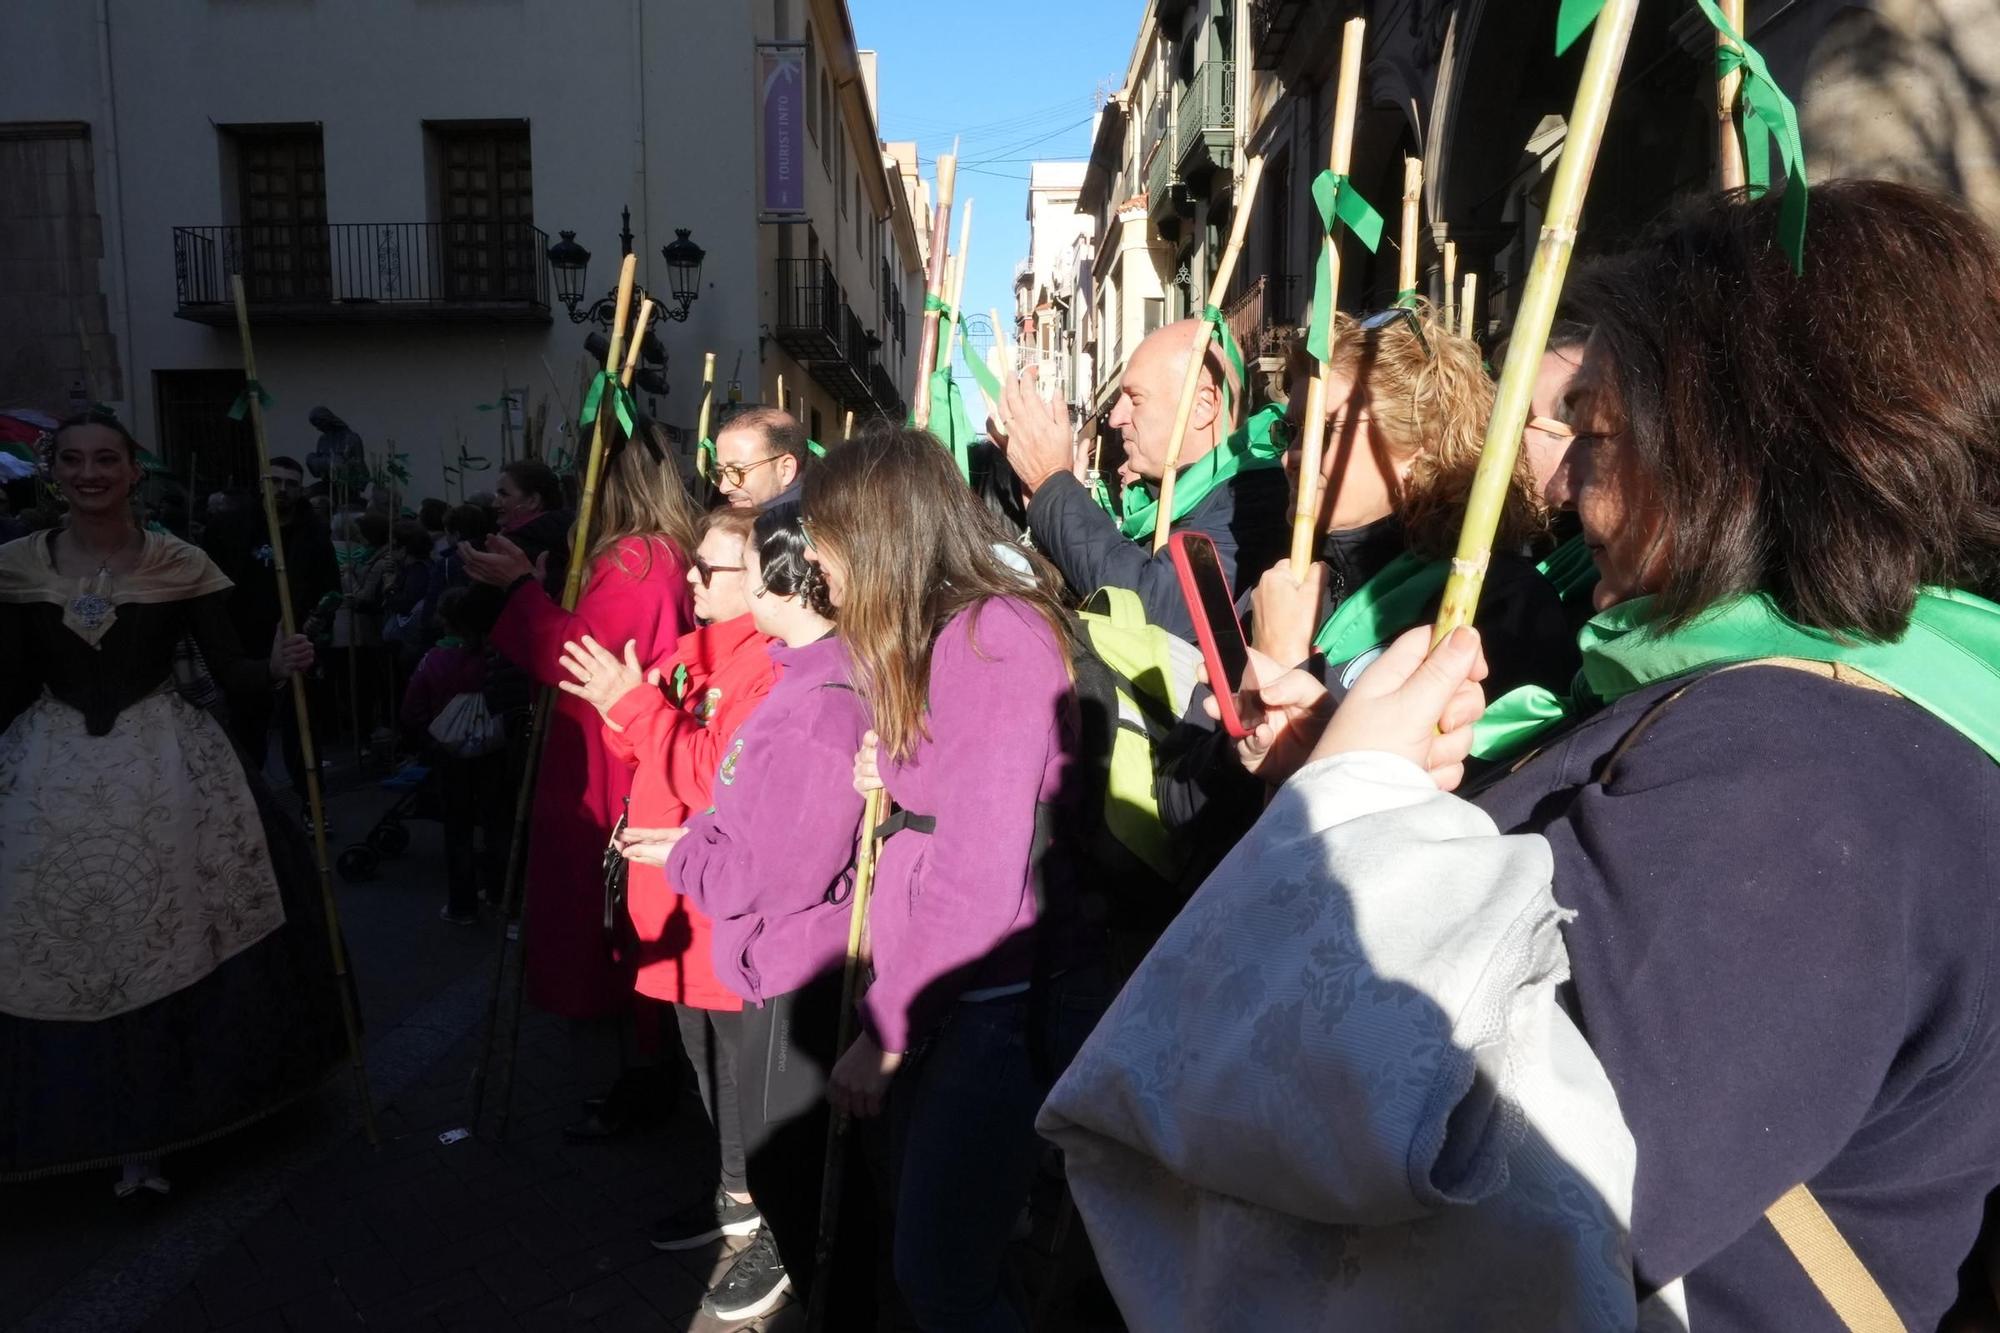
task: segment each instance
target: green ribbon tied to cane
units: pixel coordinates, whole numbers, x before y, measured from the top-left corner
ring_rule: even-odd
[[[1555,52],[1558,57],[1564,55],[1580,36],[1593,25],[1607,0],[1562,0],[1557,19]]]
[[[606,367],[600,370],[594,378],[583,402],[578,421],[579,428],[588,428],[594,425],[598,417],[600,402],[608,392],[613,411],[627,436],[635,435],[636,403],[617,375]]]
[[[1414,289],[1407,288],[1398,291],[1395,295],[1393,305],[1400,308],[1415,309],[1418,301],[1418,292]]]
[[[697,447],[697,470],[699,475],[706,479],[718,474],[718,466],[715,443],[712,438],[702,438]]]
[[[1211,326],[1214,339],[1220,346],[1226,363],[1234,374],[1236,385],[1247,384],[1247,372],[1243,353],[1233,334],[1221,309],[1213,305],[1204,305],[1200,317]],[[1221,386],[1226,418],[1234,422],[1234,393],[1226,376]]]
[[[808,452],[815,458],[824,458],[827,452],[825,447],[817,441],[807,438],[806,445]]]
[[[1311,192],[1325,231],[1331,236],[1338,225],[1345,225],[1371,253],[1378,249],[1384,227],[1383,217],[1362,197],[1348,176],[1325,170],[1312,181]],[[1319,361],[1325,362],[1330,357],[1332,319],[1338,293],[1334,291],[1330,247],[1322,246],[1316,269],[1312,318],[1307,341],[1308,351]]]
[[[249,410],[252,394],[262,409],[269,410],[274,404],[274,398],[256,379],[249,379],[233,403],[227,414],[230,419],[240,421],[244,419]]]
[[[962,347],[961,351],[968,369],[977,384],[997,411],[1003,390],[1000,379],[981,357],[974,355],[970,347]]]
[[[1718,76],[1741,73],[1737,108],[1750,196],[1763,197],[1771,188],[1770,146],[1775,139],[1787,180],[1779,211],[1778,239],[1796,274],[1802,272],[1808,197],[1805,161],[1796,107],[1771,76],[1765,58],[1739,34],[1712,0],[1695,0],[1698,6],[1724,40],[1717,48]]]

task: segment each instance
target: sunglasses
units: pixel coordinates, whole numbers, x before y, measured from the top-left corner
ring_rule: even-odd
[[[719,466],[718,475],[722,483],[733,486],[742,486],[750,472],[787,455],[778,454],[747,464],[724,464]]]
[[[1408,307],[1396,306],[1371,314],[1357,321],[1357,327],[1364,332],[1375,333],[1392,326],[1399,320],[1407,320],[1411,330],[1417,339],[1427,358],[1435,356],[1423,331],[1422,322],[1415,310]]]
[[[718,573],[731,572],[744,572],[746,567],[742,566],[714,565],[697,556],[693,561],[693,566],[703,586],[710,586],[714,575]]]

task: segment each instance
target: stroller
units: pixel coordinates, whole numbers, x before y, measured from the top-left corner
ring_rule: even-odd
[[[369,882],[378,876],[382,860],[396,857],[407,851],[410,841],[409,821],[430,820],[442,822],[442,801],[431,766],[413,762],[381,782],[382,789],[397,792],[397,798],[358,841],[346,845],[336,858],[336,867],[343,879],[351,883]]]

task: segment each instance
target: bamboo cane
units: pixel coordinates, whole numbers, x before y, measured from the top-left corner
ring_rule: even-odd
[[[628,389],[632,385],[641,354],[644,339],[655,312],[653,299],[649,296],[642,299],[632,334],[628,343],[620,377],[621,384]]]
[[[878,787],[865,796],[859,835],[837,1030],[836,1059],[847,1050],[854,1036],[856,1006],[859,996],[863,940],[876,866],[878,844],[873,834],[886,817],[884,791]],[[829,1120],[815,1252],[815,1276],[808,1304],[807,1330],[824,1330],[834,1244],[836,1238],[844,1172],[841,1150],[849,1119],[844,1112],[835,1109]]]
[[[698,414],[696,461],[697,474],[704,480],[708,480],[709,460],[708,450],[701,448],[701,442],[708,440],[711,419],[715,366],[715,354],[711,351],[704,354],[703,377],[703,392]]]
[[[361,1106],[365,1134],[371,1146],[380,1142],[361,1049],[359,1022],[349,974],[327,848],[325,810],[303,674],[293,671],[289,680],[305,777],[322,904],[335,983],[338,988],[350,1062]],[[244,288],[240,274],[230,275],[247,387],[245,395],[258,457],[263,508],[269,533],[272,567],[278,596],[282,634],[289,638],[298,631],[288,580],[284,542],[269,472],[270,459]]]
[[[931,306],[930,296],[942,300],[945,294],[948,230],[955,183],[957,144],[955,139],[953,153],[939,157],[936,170],[938,195],[931,232],[926,307]],[[939,311],[926,308],[922,317],[915,384],[912,393],[912,424],[918,429],[928,429],[931,410],[929,378],[935,363],[938,344]]]
[[[1460,306],[1459,333],[1462,338],[1474,339],[1476,326],[1475,309],[1478,280],[1476,272],[1468,272],[1463,276]]]
[[[1301,459],[1298,474],[1298,505],[1294,518],[1289,566],[1296,581],[1305,582],[1316,540],[1323,438],[1327,414],[1326,385],[1331,376],[1330,362],[1321,361],[1309,385],[1301,434]],[[1339,77],[1330,147],[1330,170],[1337,176],[1347,175],[1350,164],[1365,33],[1365,20],[1356,17],[1344,24]],[[1325,296],[1332,309],[1325,312],[1330,328],[1337,310],[1340,272],[1339,226],[1329,227],[1323,242],[1330,275]]]
[[[846,409],[843,425],[842,441],[844,443],[851,439],[852,435],[855,415],[853,409]]]
[[[1206,317],[1200,321],[1183,378],[1164,461],[1152,545],[1155,556],[1161,552],[1169,539],[1178,466],[1214,331]],[[1209,284],[1205,308],[1219,307],[1226,294],[1246,239],[1247,229],[1265,164],[1261,155],[1248,160],[1228,240]],[[1234,425],[1226,418],[1219,418],[1215,448],[1220,447]],[[1225,397],[1226,386],[1218,385],[1218,401]],[[1237,386],[1237,394],[1248,393],[1248,384]]]
[[[779,411],[789,414],[783,374],[779,372],[776,376],[776,406]]]
[[[964,321],[960,311],[968,256],[974,199],[967,198],[961,220],[958,250],[950,257],[951,269],[949,304],[952,310],[953,318],[935,369],[951,369],[957,339]]]
[[[515,798],[515,818],[510,842],[500,937],[480,1059],[473,1070],[471,1123],[477,1127],[483,1111],[486,1078],[501,1007],[510,955],[517,961],[508,1039],[510,1055],[505,1073],[497,1137],[504,1142],[510,1117],[514,1051],[518,1041],[522,950],[509,950],[506,924],[515,918],[522,896],[529,817],[554,691],[546,686],[537,693],[528,734],[526,762]],[[615,415],[609,393],[600,399],[574,525],[561,600],[563,611],[574,611],[580,593],[603,460],[608,444],[607,415]],[[636,256],[625,255],[617,290],[612,332],[604,368],[621,365],[636,273]]]
[[[1458,249],[1455,241],[1447,241],[1443,248],[1444,324],[1447,329],[1456,328],[1457,316],[1455,300],[1458,282]]]
[[[1417,286],[1420,252],[1420,214],[1424,167],[1422,158],[1406,156],[1400,225],[1398,293],[1414,292]]]
[[[1575,239],[1590,176],[1601,143],[1639,0],[1609,0],[1596,19],[1535,255],[1521,293],[1508,354],[1502,370],[1460,536],[1434,630],[1434,643],[1473,619],[1499,520],[1512,484],[1522,435]]]
[[[1719,76],[1717,94],[1717,123],[1719,154],[1719,176],[1721,189],[1738,190],[1745,186],[1747,177],[1742,145],[1736,126],[1736,111],[1743,73],[1737,68]],[[1730,27],[1738,33],[1745,33],[1745,0],[1719,0],[1719,6]],[[1719,30],[1715,36],[1718,52],[1728,47],[1727,40]]]

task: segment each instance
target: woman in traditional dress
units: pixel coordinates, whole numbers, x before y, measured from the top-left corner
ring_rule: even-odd
[[[214,719],[175,692],[175,650],[190,635],[217,681],[230,691],[277,690],[313,660],[306,637],[277,635],[266,657],[244,657],[224,605],[231,583],[198,548],[135,522],[131,498],[141,476],[137,444],[116,420],[100,412],[69,419],[55,433],[49,466],[69,508],[65,525],[0,546],[0,935],[0,1182],[95,1167],[124,1166],[119,1193],[168,1188],[153,1166],[162,1154],[208,1140],[263,1116],[313,1088],[341,1051],[342,1025],[310,856],[296,825],[282,818]]]

